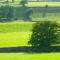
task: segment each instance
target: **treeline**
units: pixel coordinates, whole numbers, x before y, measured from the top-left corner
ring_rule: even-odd
[[[4,5],[6,6],[0,6],[0,22],[5,22],[17,20],[22,20],[26,21],[31,20],[30,16],[32,12],[32,10],[26,6],[24,6],[18,7],[20,6],[15,7],[8,5]]]
[[[13,16],[13,7],[8,5],[4,5],[6,6],[0,6],[0,22],[8,21],[12,20]]]

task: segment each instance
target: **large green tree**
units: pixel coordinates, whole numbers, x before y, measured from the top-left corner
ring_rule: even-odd
[[[59,25],[55,22],[49,21],[42,21],[44,22],[39,22],[35,23],[34,28],[33,27],[31,38],[29,42],[28,43],[35,47],[47,47],[53,45],[51,44],[56,44],[60,43],[60,36],[59,38],[60,34],[60,31],[56,30],[59,28],[60,30],[60,26],[57,26]],[[58,34],[58,32],[59,32],[59,33]]]

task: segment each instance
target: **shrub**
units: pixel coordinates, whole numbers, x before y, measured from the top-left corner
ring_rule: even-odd
[[[19,3],[23,6],[25,6],[26,3],[27,5],[27,0],[23,0]]]
[[[39,22],[35,23],[34,28],[33,27],[31,38],[29,42],[28,43],[32,45],[34,47],[47,47],[51,45],[52,44],[56,44],[60,43],[59,38],[59,33],[56,32],[60,32],[60,31],[57,30],[59,27],[57,23],[56,22],[48,21],[42,21],[44,22]]]

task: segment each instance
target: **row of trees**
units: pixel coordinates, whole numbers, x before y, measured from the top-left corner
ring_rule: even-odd
[[[6,6],[1,6],[0,9],[0,22],[7,21],[8,21],[12,20],[13,16],[13,7],[8,5],[4,5]]]
[[[20,1],[25,1],[23,2],[28,1],[29,1],[29,0],[22,0]],[[36,1],[39,2],[41,0],[35,0]],[[15,0],[12,0],[13,3]],[[35,1],[34,0],[30,0],[31,1]],[[6,1],[9,2],[9,0]]]
[[[7,21],[11,20],[12,17],[14,20],[13,13],[16,13],[13,11],[14,9],[11,5],[10,7],[8,2],[7,5],[3,6],[0,7],[0,21],[2,20],[3,21],[1,18],[4,18],[2,19],[7,18],[4,20],[9,20]],[[27,21],[31,21],[32,20],[31,16],[33,12],[34,11],[25,5],[26,3],[27,5],[27,0],[21,0],[20,5],[22,5],[22,7],[17,7],[19,8],[23,8],[25,11],[25,13],[22,12],[23,10],[21,12],[21,13],[23,16],[22,15],[23,19],[23,20]],[[42,17],[45,17],[47,8],[48,8],[48,6],[47,4],[43,13]],[[16,20],[20,18],[16,17],[15,20],[16,18]],[[13,1],[15,0],[11,0]],[[7,0],[7,1],[8,1],[9,0]],[[15,16],[16,16],[16,15],[15,14]]]
[[[27,6],[24,5],[27,3],[27,0],[23,0],[20,2],[20,5],[23,5],[21,7],[14,7],[9,5],[9,3],[6,4],[5,6],[0,6],[0,22],[2,22],[2,21],[11,21],[13,19],[17,20],[20,19],[19,17],[16,16],[20,15],[20,18],[22,16],[23,18],[22,18],[23,20],[27,21],[27,20],[31,20],[30,16],[32,12],[32,10],[27,7]],[[16,11],[13,10],[16,9],[18,11],[18,8],[19,8],[20,11],[19,13],[21,12],[21,14],[18,14],[19,15],[15,14],[16,13]],[[7,0],[7,2],[10,0]],[[14,0],[12,0],[13,2]],[[23,11],[25,11],[24,13]],[[21,10],[24,9],[24,10]],[[21,15],[21,14],[23,14]],[[18,12],[17,12],[18,13]],[[14,14],[15,14],[15,15]]]

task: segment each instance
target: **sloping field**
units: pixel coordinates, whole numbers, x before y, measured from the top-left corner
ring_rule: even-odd
[[[10,22],[10,23],[0,23],[0,30],[2,31],[0,32],[0,47],[17,47],[17,46],[28,46],[27,42],[28,43],[29,38],[30,38],[32,32],[31,31],[33,27],[34,22],[12,22],[12,23]],[[59,53],[24,53],[24,52],[23,53],[0,53],[0,60],[60,60],[60,52]],[[21,28],[22,30],[19,31],[20,28]],[[14,28],[14,26],[18,26]],[[17,28],[19,26],[20,28]],[[27,28],[25,28],[27,26]],[[9,29],[8,27],[10,27]],[[29,28],[27,29],[27,28]],[[11,30],[11,29],[13,29]],[[59,22],[59,21],[58,21]],[[3,29],[4,28],[4,29]],[[2,30],[1,29],[2,29]],[[17,29],[17,30],[16,30]],[[8,31],[8,32],[7,31]],[[10,31],[10,32],[9,31]]]
[[[11,47],[24,46],[28,46],[28,42],[30,39],[32,32],[33,26],[35,22],[11,22],[9,23],[0,23],[0,47]],[[60,24],[59,20],[58,23]]]
[[[33,24],[34,23],[26,22],[11,22],[13,23],[9,22],[11,23],[0,23],[0,47],[11,47],[16,46],[14,47],[19,46],[27,46],[28,45],[28,41],[30,38],[32,32]]]

